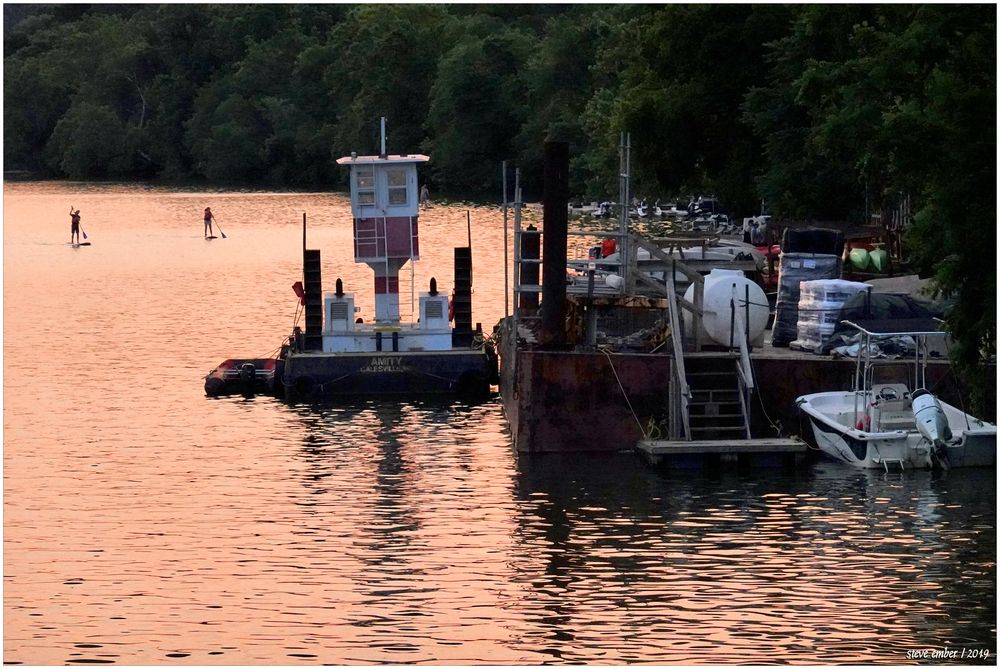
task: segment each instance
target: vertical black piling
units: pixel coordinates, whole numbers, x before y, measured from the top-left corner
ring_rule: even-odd
[[[473,340],[472,323],[472,260],[471,247],[455,247],[454,252],[454,260],[455,286],[453,302],[454,314],[454,329],[452,335],[452,343],[454,347],[463,347],[470,346]]]
[[[544,347],[560,348],[565,341],[567,236],[568,220],[568,143],[550,141],[545,143],[544,151],[543,226],[544,232],[543,291],[540,340]]]
[[[304,350],[322,350],[323,304],[321,270],[321,254],[319,250],[306,249],[306,214],[303,212],[303,275],[305,326],[303,346]]]
[[[308,249],[304,251],[304,281],[305,303],[305,350],[322,350],[323,305],[321,271],[321,251]]]

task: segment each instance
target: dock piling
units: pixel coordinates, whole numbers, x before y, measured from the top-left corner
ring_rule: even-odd
[[[544,246],[543,265],[543,291],[541,327],[541,342],[543,346],[555,349],[561,348],[565,342],[567,234],[568,224],[568,182],[569,152],[567,143],[550,141],[544,144],[544,183],[543,202]]]

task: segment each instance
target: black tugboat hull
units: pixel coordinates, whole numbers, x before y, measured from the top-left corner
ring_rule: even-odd
[[[472,397],[488,395],[490,388],[492,360],[481,350],[459,350],[453,351],[419,352],[337,353],[294,353],[285,358],[282,382],[288,396],[311,397],[342,397],[362,395],[420,395],[453,394]]]

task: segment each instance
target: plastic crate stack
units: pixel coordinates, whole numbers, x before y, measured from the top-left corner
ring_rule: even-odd
[[[819,354],[824,344],[831,338],[839,322],[842,308],[849,299],[860,292],[872,289],[868,284],[835,279],[804,281],[800,282],[800,295],[798,305],[797,338],[789,344],[790,347]]]
[[[781,247],[782,253],[779,259],[779,277],[771,344],[776,347],[784,347],[797,338],[799,284],[803,281],[825,279],[839,279],[841,275],[841,255],[844,243],[843,233],[838,230],[819,228],[798,229],[786,228],[783,234]]]
[[[834,279],[840,277],[841,261],[839,256],[809,253],[782,253],[779,263],[779,281],[777,298],[775,306],[775,318],[772,330],[772,344],[778,347],[789,346],[792,341],[797,339],[797,331],[801,283],[822,279]]]

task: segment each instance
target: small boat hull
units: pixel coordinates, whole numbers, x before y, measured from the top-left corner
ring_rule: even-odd
[[[821,451],[831,458],[858,468],[886,468],[895,464],[906,468],[996,466],[996,427],[966,414],[944,403],[939,404],[955,437],[947,443],[935,444],[917,430],[915,422],[907,427],[897,424],[901,429],[885,429],[876,425],[873,432],[868,419],[863,417],[854,427],[847,424],[846,418],[856,404],[863,409],[869,404],[871,397],[869,393],[857,395],[852,392],[829,392],[800,396],[796,402],[801,412],[809,419],[816,444]]]
[[[217,396],[233,394],[253,394],[273,391],[276,376],[277,360],[273,358],[263,359],[227,359],[206,375],[204,388],[207,396]]]

